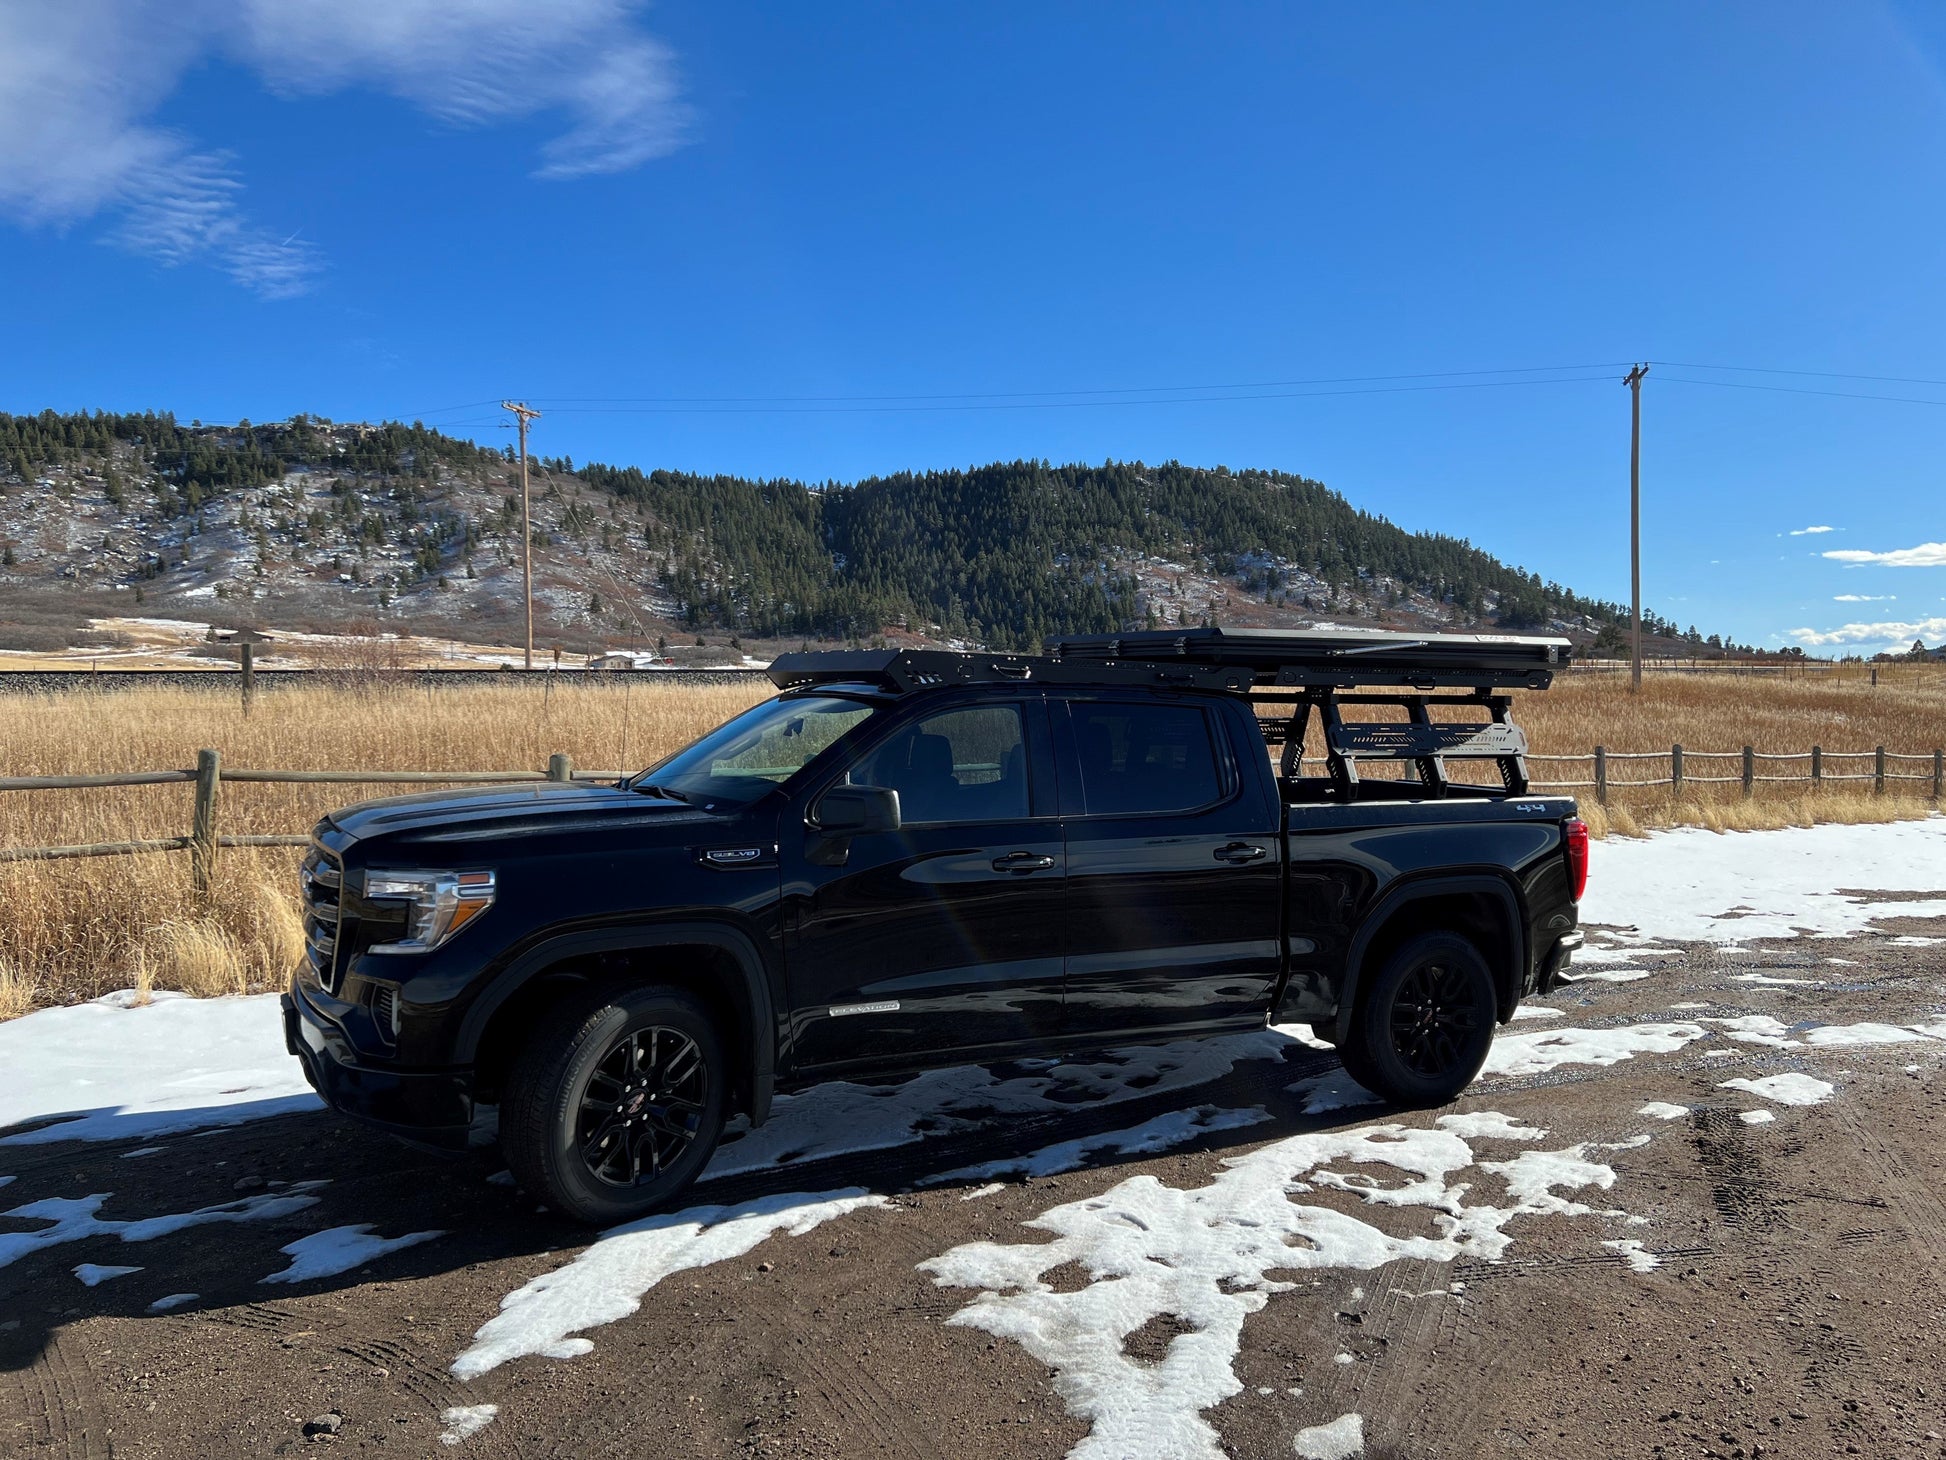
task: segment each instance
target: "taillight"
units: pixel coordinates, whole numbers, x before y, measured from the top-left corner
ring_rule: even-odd
[[[1565,845],[1573,897],[1577,903],[1583,898],[1587,882],[1589,867],[1589,833],[1586,823],[1578,818],[1571,818],[1565,824]]]

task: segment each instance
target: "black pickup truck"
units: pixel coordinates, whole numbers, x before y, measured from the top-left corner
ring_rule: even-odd
[[[302,872],[308,947],[285,1001],[287,1043],[333,1107],[423,1143],[463,1148],[492,1125],[519,1182],[575,1218],[609,1224],[666,1202],[699,1174],[729,1117],[764,1122],[775,1092],[827,1081],[1304,1022],[1337,1047],[1355,1079],[1400,1105],[1444,1104],[1469,1084],[1521,997],[1553,987],[1571,959],[1588,845],[1572,799],[1529,795],[1524,744],[1505,690],[1545,688],[1569,651],[1562,639],[1217,630],[1051,640],[1044,656],[915,651],[786,654],[770,669],[779,694],[621,784],[553,784],[390,798],[335,812],[319,824]]]

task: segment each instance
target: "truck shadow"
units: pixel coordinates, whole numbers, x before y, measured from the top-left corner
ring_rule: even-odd
[[[198,1133],[1,1145],[0,1246],[0,1371],[33,1367],[56,1329],[89,1317],[198,1318],[275,1335],[288,1318],[275,1301],[450,1274],[480,1264],[582,1249],[597,1234],[557,1217],[514,1187],[494,1149],[456,1157],[423,1152],[328,1113],[278,1114]],[[947,1191],[1017,1174],[1022,1157],[1065,1143],[1080,1147],[1071,1170],[1111,1170],[1146,1157],[1113,1137],[1163,1117],[1198,1111],[1263,1113],[1253,1124],[1198,1126],[1166,1144],[1170,1153],[1223,1150],[1372,1118],[1384,1108],[1370,1105],[1306,1117],[1301,1090],[1343,1078],[1335,1053],[1274,1037],[1252,1057],[1176,1068],[1155,1049],[1105,1053],[1067,1067],[1005,1066],[947,1071],[879,1084],[833,1083],[781,1099],[773,1128],[730,1139],[681,1207],[720,1206],[786,1193]],[[499,1295],[481,1294],[482,1322]]]

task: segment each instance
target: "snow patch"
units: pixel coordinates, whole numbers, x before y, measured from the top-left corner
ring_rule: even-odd
[[[1019,1157],[1003,1158],[924,1178],[920,1185],[987,1180],[1002,1176],[1039,1177],[1080,1169],[1094,1156],[1151,1154],[1193,1140],[1206,1133],[1240,1128],[1270,1120],[1269,1114],[1262,1106],[1243,1109],[1222,1109],[1208,1104],[1166,1113],[1136,1126],[1059,1143]]]
[[[1731,976],[1736,981],[1756,986],[1775,987],[1798,987],[1817,986],[1820,981],[1770,976],[1755,972],[1748,972]]]
[[[1765,1109],[1745,1111],[1739,1113],[1739,1118],[1742,1123],[1753,1126],[1772,1122],[1776,1119],[1775,1112]]]
[[[1307,1427],[1298,1431],[1295,1437],[1295,1452],[1303,1460],[1350,1460],[1364,1450],[1363,1416],[1353,1411],[1326,1424]]]
[[[123,1242],[144,1242],[199,1225],[269,1220],[316,1205],[318,1198],[297,1192],[327,1184],[316,1181],[296,1184],[289,1193],[260,1194],[183,1213],[168,1214],[136,1220],[100,1219],[96,1213],[112,1193],[97,1193],[77,1198],[48,1198],[8,1210],[0,1216],[50,1224],[29,1232],[0,1232],[0,1269],[28,1255],[54,1246],[98,1236],[119,1236]]]
[[[1338,1110],[1381,1104],[1381,1098],[1358,1083],[1347,1071],[1340,1068],[1323,1075],[1294,1083],[1287,1087],[1288,1092],[1304,1098],[1302,1113],[1308,1115],[1322,1114]]]
[[[1630,1269],[1638,1274],[1651,1272],[1660,1266],[1660,1257],[1647,1251],[1639,1240],[1631,1239],[1604,1240],[1601,1245],[1620,1254]]]
[[[264,1283],[297,1283],[337,1275],[362,1266],[386,1254],[421,1244],[447,1234],[442,1230],[425,1230],[390,1239],[371,1236],[373,1223],[340,1226],[323,1230],[286,1245],[279,1250],[292,1259],[287,1267],[260,1280]]]
[[[1442,1115],[1435,1122],[1437,1127],[1467,1140],[1494,1139],[1522,1142],[1538,1141],[1547,1137],[1547,1130],[1524,1125],[1518,1118],[1511,1118],[1495,1110]]]
[[[1496,1039],[1483,1066],[1482,1074],[1521,1077],[1540,1074],[1567,1064],[1611,1065],[1643,1053],[1673,1053],[1706,1036],[1706,1031],[1694,1023],[1647,1023],[1607,1029],[1552,1028],[1534,1033],[1503,1035]]]
[[[1275,1271],[1372,1270],[1397,1259],[1499,1259],[1510,1241],[1505,1229],[1514,1218],[1541,1213],[1585,1215],[1593,1210],[1560,1194],[1565,1189],[1612,1186],[1614,1171],[1588,1158],[1585,1145],[1554,1152],[1524,1151],[1512,1161],[1478,1164],[1506,1183],[1505,1205],[1468,1204],[1472,1185],[1451,1178],[1475,1164],[1474,1151],[1458,1133],[1382,1123],[1347,1130],[1298,1135],[1222,1161],[1225,1169],[1206,1186],[1178,1190],[1145,1173],[1125,1180],[1100,1195],[1054,1207],[1026,1224],[1055,1235],[1048,1242],[973,1242],[919,1265],[938,1285],[985,1289],[948,1321],[1016,1341],[1055,1373],[1055,1389],[1068,1409],[1091,1426],[1069,1460],[1118,1460],[1130,1454],[1166,1455],[1175,1460],[1220,1460],[1225,1450],[1201,1412],[1243,1390],[1232,1369],[1245,1319],[1295,1283],[1271,1278]],[[1397,1236],[1345,1212],[1292,1199],[1322,1189],[1348,1193],[1368,1204],[1425,1210],[1432,1232]],[[1183,1325],[1158,1362],[1135,1359],[1123,1350],[1127,1337],[1163,1314]],[[1049,1286],[1045,1275],[1070,1264],[1089,1276],[1087,1285],[1064,1293]]]
[[[199,999],[156,993],[149,1004],[133,1005],[132,995],[114,996],[77,1006],[44,1009],[0,1025],[0,1128],[52,1118],[56,1123],[0,1137],[0,1144],[142,1138],[321,1108],[296,1059],[285,1051],[278,995]]]
[[[1649,970],[1631,969],[1612,969],[1572,973],[1571,977],[1573,982],[1598,981],[1612,983],[1627,983],[1647,979],[1650,975]]]
[[[1883,917],[1946,917],[1946,900],[1931,898],[1875,903],[1835,890],[1832,868],[1844,868],[1843,882],[1852,888],[1925,894],[1939,888],[1938,868],[1946,862],[1946,817],[1918,821],[1722,833],[1692,827],[1661,831],[1641,839],[1608,839],[1600,850],[1598,872],[1580,909],[1583,923],[1629,925],[1643,938],[1730,944],[1804,934],[1851,936],[1869,931]]]
[[[1539,1005],[1523,1004],[1516,1008],[1512,1017],[1515,1021],[1549,1019],[1562,1017],[1563,1011],[1553,1008]]]
[[[76,1266],[72,1271],[74,1276],[85,1286],[92,1288],[104,1281],[142,1271],[142,1266],[132,1266],[100,1265],[91,1263],[84,1263]]]
[[[1739,1089],[1786,1106],[1808,1106],[1821,1103],[1834,1093],[1836,1087],[1828,1082],[1803,1074],[1793,1072],[1760,1078],[1738,1078],[1721,1082],[1721,1087]]]
[[[571,1335],[616,1321],[637,1311],[642,1296],[671,1274],[741,1257],[778,1232],[800,1237],[824,1223],[863,1207],[882,1205],[886,1198],[856,1188],[820,1194],[790,1193],[773,1195],[730,1206],[701,1206],[650,1217],[609,1230],[567,1265],[532,1280],[503,1299],[500,1312],[475,1333],[475,1342],[453,1362],[451,1372],[468,1381],[514,1358],[531,1355],[566,1359],[592,1351],[592,1341]]]
[[[1660,1101],[1652,1101],[1637,1110],[1637,1114],[1663,1120],[1683,1118],[1689,1114],[1689,1108],[1683,1105]]]
[[[962,1194],[960,1200],[965,1201],[978,1200],[990,1195],[998,1193],[1006,1189],[1006,1183],[992,1182]]]
[[[452,1407],[441,1411],[440,1421],[445,1427],[440,1436],[441,1443],[450,1446],[457,1445],[486,1427],[498,1416],[498,1406],[491,1404]]]
[[[148,1305],[148,1311],[158,1313],[166,1312],[197,1300],[201,1295],[190,1291],[166,1295]]]
[[[1683,950],[1632,946],[1618,948],[1614,947],[1585,946],[1574,951],[1572,962],[1577,967],[1583,964],[1627,964],[1642,958],[1680,957]]]

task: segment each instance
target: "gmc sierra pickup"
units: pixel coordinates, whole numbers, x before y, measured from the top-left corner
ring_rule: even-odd
[[[1519,1000],[1561,979],[1575,946],[1588,843],[1572,799],[1528,794],[1525,747],[1503,690],[1545,688],[1569,651],[1561,639],[1204,630],[1053,640],[1041,656],[913,651],[786,654],[770,670],[780,693],[621,784],[554,784],[388,798],[337,811],[318,824],[302,873],[308,947],[285,999],[286,1040],[331,1106],[419,1142],[462,1148],[491,1124],[522,1186],[579,1220],[616,1223],[668,1201],[698,1175],[732,1115],[763,1123],[775,1092],[820,1082],[1305,1022],[1337,1047],[1354,1078],[1399,1105],[1440,1105],[1467,1087]]]

